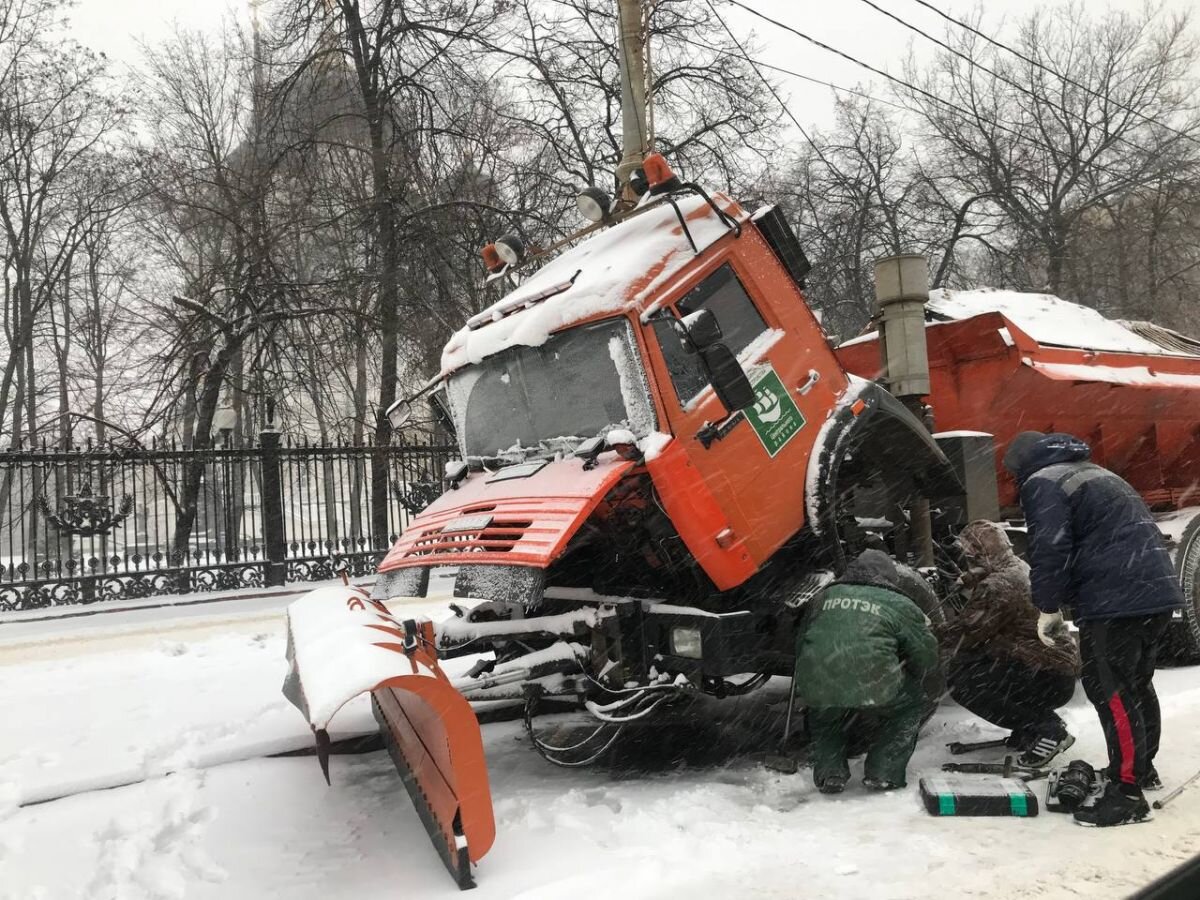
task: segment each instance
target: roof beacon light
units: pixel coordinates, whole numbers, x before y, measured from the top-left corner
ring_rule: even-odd
[[[582,215],[590,221],[599,223],[608,217],[611,207],[611,198],[600,188],[592,186],[584,189],[576,198],[577,206]]]
[[[679,188],[681,184],[678,178],[672,170],[664,157],[658,153],[651,153],[645,159],[642,166],[652,194],[662,194]]]
[[[523,241],[515,235],[506,234],[495,241],[495,250],[501,260],[508,266],[515,266],[522,262],[525,256],[525,247]]]
[[[489,272],[495,273],[501,271],[506,264],[499,254],[495,243],[490,243],[482,248],[481,253],[485,266]]]

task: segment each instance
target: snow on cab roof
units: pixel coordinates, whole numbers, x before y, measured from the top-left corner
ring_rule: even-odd
[[[998,312],[1040,344],[1063,346],[1099,351],[1164,355],[1177,355],[1161,345],[1142,337],[1115,321],[1106,318],[1097,310],[1064,300],[1053,295],[986,288],[959,291],[939,289],[930,291],[929,312],[936,319],[960,320],[991,312]]]
[[[455,332],[442,352],[441,367],[443,376],[467,363],[474,363],[514,345],[541,346],[554,331],[594,315],[620,311],[642,303],[696,257],[670,205],[662,201],[653,208],[589,237],[542,266],[509,294],[472,319],[472,324]],[[730,231],[700,196],[689,196],[675,200],[686,219],[697,250],[701,252]],[[744,211],[723,194],[715,194],[714,201],[736,218],[745,219]],[[509,312],[528,303],[528,308]]]

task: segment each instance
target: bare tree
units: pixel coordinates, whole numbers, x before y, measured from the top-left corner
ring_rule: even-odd
[[[943,262],[938,268],[953,271],[952,250],[964,224],[949,211],[921,162],[916,146],[906,142],[898,123],[875,103],[857,97],[838,100],[836,126],[828,133],[812,132],[813,142],[791,167],[770,175],[759,188],[763,194],[778,198],[797,225],[797,232],[813,262],[808,291],[809,301],[823,312],[827,329],[842,336],[855,335],[873,315],[873,264],[878,257],[916,251]]]
[[[121,124],[124,112],[106,81],[103,61],[64,36],[58,18],[58,4],[31,0],[7,4],[0,16],[0,63],[0,234],[4,241],[6,303],[4,329],[9,352],[0,375],[0,434],[7,430],[15,440],[23,432],[34,441],[39,433],[36,344],[46,308],[68,270],[80,236],[71,186],[102,152]]]
[[[1076,296],[1069,278],[1074,237],[1085,221],[1114,201],[1155,183],[1196,157],[1200,127],[1191,72],[1198,56],[1186,14],[1166,16],[1151,7],[1136,16],[1112,11],[1092,20],[1078,4],[1036,13],[1021,23],[1012,42],[1019,56],[1005,51],[964,30],[948,30],[945,41],[950,48],[923,70],[910,61],[907,76],[920,89],[901,93],[923,125],[922,144],[937,164],[938,178],[949,206],[969,204],[971,217],[1001,216],[1007,233],[1002,241],[982,243],[991,271],[1013,285]]]

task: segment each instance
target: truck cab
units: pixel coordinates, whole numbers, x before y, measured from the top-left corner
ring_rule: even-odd
[[[719,692],[730,675],[788,671],[791,610],[832,577],[844,555],[836,521],[896,513],[917,490],[953,484],[946,461],[919,422],[878,386],[846,375],[802,293],[807,263],[782,215],[771,206],[753,215],[726,196],[681,186],[653,197],[523,278],[508,295],[474,317],[447,343],[432,390],[435,407],[458,440],[464,459],[449,466],[446,492],[414,520],[381,563],[375,598],[445,597],[480,603],[462,618],[513,622],[605,608],[607,637],[583,642],[591,671],[618,674],[622,683],[645,683],[666,672]],[[456,652],[453,624],[443,631],[443,653]],[[828,473],[844,473],[840,496],[827,489]],[[880,510],[849,509],[846,496],[855,504],[882,501]],[[865,466],[869,457],[893,464]]]

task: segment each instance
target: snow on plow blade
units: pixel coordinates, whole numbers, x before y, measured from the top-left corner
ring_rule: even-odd
[[[305,716],[315,733],[320,764],[328,782],[329,722],[343,705],[360,694],[371,691],[374,711],[390,753],[432,841],[461,889],[474,887],[469,866],[480,859],[493,844],[495,829],[486,765],[478,721],[467,700],[450,683],[438,665],[432,624],[428,621],[402,620],[393,616],[385,606],[356,588],[339,586],[316,589],[288,606],[288,658],[290,666],[282,691]]]

